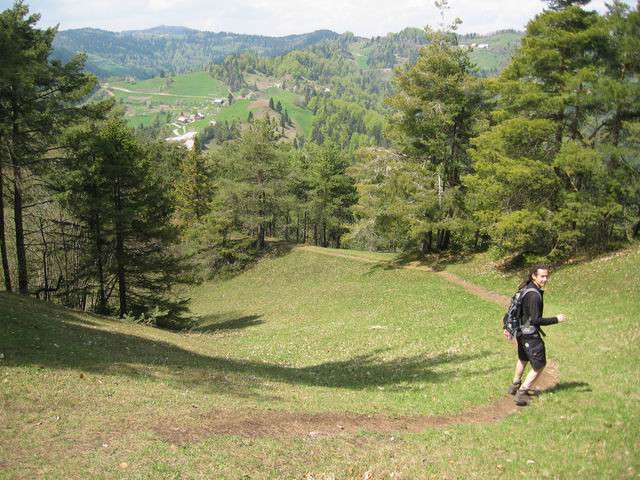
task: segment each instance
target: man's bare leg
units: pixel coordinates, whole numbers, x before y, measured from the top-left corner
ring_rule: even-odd
[[[521,379],[524,371],[528,362],[518,359],[516,366],[514,375],[513,379],[513,383],[521,383]]]
[[[537,369],[533,369],[533,367],[527,376],[524,383],[521,385],[520,390],[525,391],[529,390],[533,384],[537,379],[544,369],[544,367]]]

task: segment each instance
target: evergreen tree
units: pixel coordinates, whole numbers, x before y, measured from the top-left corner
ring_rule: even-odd
[[[430,190],[437,198],[438,208],[434,210],[429,206],[431,196],[425,199],[421,228],[413,229],[421,238],[421,249],[423,253],[431,251],[434,232],[436,237],[436,247],[441,250],[451,247],[452,233],[465,234],[464,213],[461,208],[463,196],[461,178],[470,168],[470,160],[467,152],[471,138],[482,121],[486,108],[485,91],[482,81],[472,75],[474,69],[466,50],[457,48],[455,32],[451,31],[441,32],[428,32],[430,43],[421,50],[416,64],[398,69],[395,80],[398,92],[387,100],[395,112],[389,119],[389,135],[407,156],[407,168],[416,181],[422,181],[423,190]]]
[[[275,109],[274,102],[272,97],[270,97],[269,102],[269,107],[272,111],[273,110]]]
[[[640,117],[640,89],[635,81],[638,73],[638,10],[632,12],[618,1],[613,3],[604,17],[580,7],[581,2],[553,2],[552,8],[530,21],[521,48],[496,84],[499,101],[498,110],[493,114],[499,123],[475,141],[471,153],[476,171],[464,180],[469,192],[467,203],[483,236],[505,253],[562,258],[582,247],[606,245],[629,234],[640,219],[640,174],[631,162],[635,155],[634,125]]]
[[[329,145],[319,146],[312,144],[307,144],[305,154],[310,158],[307,162],[309,190],[308,197],[308,204],[311,216],[310,220],[314,228],[314,241],[316,245],[329,246],[330,242],[338,249],[341,244],[341,238],[347,231],[347,225],[351,223],[353,219],[350,207],[357,202],[357,195],[354,181],[346,172],[350,162],[349,157],[340,151],[338,147]]]
[[[75,127],[66,134],[65,143],[71,147],[63,160],[56,179],[68,208],[87,225],[90,240],[87,262],[93,265],[97,282],[97,312],[106,313],[110,311],[110,296],[112,291],[117,292],[118,315],[122,317],[131,312],[136,315],[162,310],[167,318],[176,316],[184,310],[184,306],[169,297],[170,287],[181,279],[182,262],[179,257],[172,254],[169,247],[177,240],[177,232],[170,222],[172,211],[167,182],[153,172],[148,152],[121,119],[112,117],[106,121]]]
[[[8,156],[6,164],[12,167],[13,203],[18,280],[18,292],[27,294],[29,287],[24,222],[24,201],[27,194],[25,176],[47,168],[46,159],[60,129],[82,112],[82,108],[72,106],[72,102],[77,101],[88,93],[95,84],[95,78],[83,73],[84,56],[76,56],[66,64],[49,60],[56,29],[40,30],[34,27],[40,17],[37,13],[29,15],[28,7],[21,1],[17,1],[12,8],[0,13],[0,54],[2,61],[0,72],[0,123],[2,129],[0,139],[3,143],[0,154]]]
[[[280,113],[282,112],[282,108],[283,108],[281,103],[280,100],[278,100],[275,107],[275,110]]]
[[[207,219],[208,224],[225,225],[224,232],[232,228],[244,233],[254,236],[256,249],[261,251],[265,246],[265,241],[268,224],[281,210],[286,191],[284,186],[287,173],[287,158],[277,143],[278,131],[269,120],[255,120],[234,144],[228,146],[224,149],[220,160],[222,173],[213,202],[212,214],[217,216],[216,220]]]
[[[185,153],[180,168],[180,174],[175,189],[176,215],[182,225],[189,226],[199,221],[207,212],[207,205],[210,199],[210,188],[208,182],[208,174],[205,163],[205,160],[200,148],[200,144],[196,137],[193,148]]]

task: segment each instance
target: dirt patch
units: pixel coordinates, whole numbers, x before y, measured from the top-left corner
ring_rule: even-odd
[[[270,102],[266,99],[258,99],[253,101],[249,104],[249,109],[260,108],[267,108]]]
[[[150,97],[146,96],[128,96],[129,101],[130,100],[134,100],[145,101],[150,100]]]
[[[420,432],[428,428],[444,427],[461,424],[482,424],[494,422],[502,419],[518,410],[511,398],[505,398],[492,405],[479,407],[454,416],[407,416],[393,417],[385,415],[369,415],[338,413],[333,412],[316,414],[264,411],[230,412],[216,412],[188,419],[182,425],[166,424],[153,429],[166,442],[178,445],[193,443],[214,435],[236,435],[248,437],[299,436],[317,437],[356,433],[362,431],[385,433]]]
[[[473,408],[456,415],[430,416],[393,416],[374,414],[369,415],[332,412],[316,414],[251,410],[242,412],[232,411],[218,411],[180,419],[179,423],[173,419],[164,421],[153,429],[165,442],[176,445],[185,445],[203,440],[214,435],[235,435],[252,438],[265,437],[295,437],[306,436],[312,438],[352,434],[364,431],[392,434],[397,433],[418,433],[430,428],[442,428],[464,424],[484,424],[493,423],[504,419],[520,409],[514,403],[512,397],[505,397],[491,404]],[[558,385],[557,377],[549,375],[543,390],[540,382],[535,386],[542,392]]]

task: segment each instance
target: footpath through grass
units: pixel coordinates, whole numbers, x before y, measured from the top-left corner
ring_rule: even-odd
[[[480,299],[428,272],[392,269],[347,258],[335,258],[296,249],[284,255],[265,259],[246,273],[227,280],[202,284],[192,290],[194,312],[202,316],[199,326],[189,334],[178,334],[73,312],[13,295],[0,294],[0,421],[4,431],[0,441],[0,478],[351,478],[479,478],[528,476],[532,478],[636,478],[640,461],[638,313],[640,249],[635,248],[615,256],[560,270],[553,275],[544,307],[549,314],[564,312],[572,319],[566,324],[547,328],[548,355],[560,364],[561,385],[530,407],[499,422],[486,425],[458,425],[416,433],[362,431],[333,436],[314,435],[247,438],[238,434],[214,435],[173,446],[156,433],[164,425],[188,427],[217,412],[230,416],[248,411],[314,413],[351,412],[355,414],[416,415],[453,414],[500,399],[511,377],[514,354],[500,338],[500,307]],[[460,275],[509,294],[518,279],[501,277],[485,266],[472,262],[447,268]]]

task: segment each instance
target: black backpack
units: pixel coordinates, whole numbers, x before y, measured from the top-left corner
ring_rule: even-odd
[[[527,334],[536,332],[530,331],[531,326],[527,324],[523,325],[522,322],[522,316],[523,312],[522,303],[526,294],[533,291],[540,296],[539,290],[535,287],[530,285],[526,285],[515,293],[512,298],[506,313],[503,318],[503,328],[509,332],[514,337],[519,337],[523,332]]]

